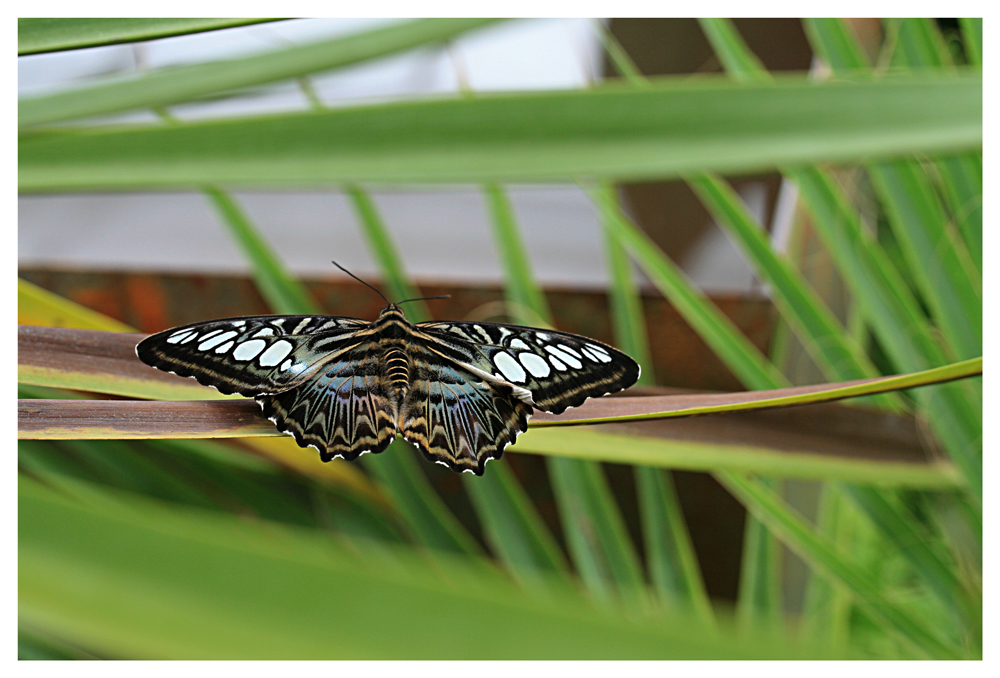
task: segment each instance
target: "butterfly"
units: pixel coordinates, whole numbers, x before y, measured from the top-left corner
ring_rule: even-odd
[[[301,447],[315,446],[324,462],[339,457],[352,460],[365,453],[382,453],[398,434],[417,447],[425,457],[453,469],[483,475],[487,460],[500,458],[505,448],[525,430],[533,408],[558,414],[589,399],[623,390],[637,381],[641,368],[629,356],[605,344],[575,334],[513,325],[472,322],[408,322],[398,304],[388,303],[373,322],[347,317],[315,315],[250,316],[195,323],[153,334],[136,345],[137,357],[149,366],[195,379],[224,393],[253,397],[280,432],[292,435]]]

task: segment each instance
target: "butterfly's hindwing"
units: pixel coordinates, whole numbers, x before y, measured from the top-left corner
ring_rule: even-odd
[[[417,329],[438,341],[432,346],[458,363],[473,367],[530,393],[531,402],[536,408],[557,414],[581,404],[590,397],[598,397],[619,391],[635,383],[640,371],[638,364],[627,355],[611,347],[585,337],[556,331],[501,324],[458,322],[418,323]]]
[[[274,395],[264,395],[257,398],[266,416],[274,421],[280,431],[292,434],[301,447],[309,445],[317,448],[324,462],[340,456],[351,461],[366,452],[381,453],[397,435],[393,409],[380,374],[380,347],[378,342],[369,340],[324,363],[308,382],[293,389]]]
[[[505,385],[492,383],[431,350],[417,340],[408,346],[411,365],[410,390],[400,411],[398,422],[400,433],[429,459],[443,463],[456,471],[471,471],[481,476],[489,459],[500,458],[506,446],[514,442],[518,434],[526,430],[531,407],[513,395],[512,389]]]
[[[305,382],[323,361],[360,342],[369,323],[358,319],[327,316],[255,316],[196,323],[152,335],[136,345],[136,353],[142,361],[162,370],[197,379],[202,384],[215,387],[222,393],[250,396],[287,390]]]

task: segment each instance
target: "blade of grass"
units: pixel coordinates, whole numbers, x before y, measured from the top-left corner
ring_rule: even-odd
[[[805,588],[801,629],[803,637],[810,638],[831,648],[846,647],[850,641],[850,620],[853,602],[846,590],[810,568]],[[826,482],[822,487],[817,515],[817,530],[829,537],[838,553],[852,553],[852,533],[855,521],[842,495],[842,485]]]
[[[320,314],[321,310],[302,284],[292,278],[252,223],[233,198],[218,188],[210,187],[203,190],[218,211],[233,238],[242,249],[251,266],[254,282],[270,308],[277,314]]]
[[[881,248],[865,239],[858,214],[829,174],[815,167],[786,169],[798,185],[806,204],[813,216],[815,225],[854,296],[864,310],[874,331],[892,360],[903,371],[917,371],[946,363],[947,359],[937,343],[919,305]],[[945,386],[921,392],[922,403],[938,435],[959,467],[968,476],[971,493],[982,500],[981,427],[968,394],[961,388]],[[734,59],[727,62],[734,77],[757,82],[768,75]],[[749,51],[736,32],[730,30],[724,49]],[[726,21],[710,20],[722,24]]]
[[[346,191],[357,213],[362,232],[367,240],[368,248],[376,258],[386,286],[387,296],[397,302],[408,299],[415,299],[421,295],[420,290],[412,283],[405,271],[403,261],[375,204],[369,193],[354,185],[346,186]],[[431,316],[425,301],[415,301],[408,304],[406,308],[407,315],[414,323],[430,320]]]
[[[18,277],[18,324],[100,330],[115,332],[135,332],[133,327],[61,297]]]
[[[931,18],[900,18],[895,20],[898,26],[895,47],[892,57],[892,65],[912,67],[928,67],[938,70],[954,70],[954,63],[941,35]]]
[[[924,297],[956,356],[971,357],[981,354],[981,266],[957,238],[924,168],[913,159],[870,164],[868,169],[881,198],[896,238],[903,248],[911,271]],[[953,156],[938,161],[937,166],[946,194],[951,196],[952,211],[968,241],[970,233],[977,232],[981,243],[981,211],[978,218],[969,205],[981,205],[981,181],[975,180],[977,160],[970,156]],[[816,19],[807,24],[825,51],[821,53],[837,73],[851,73],[870,68],[860,46],[841,21]],[[920,68],[941,68],[950,62],[939,35],[926,20],[902,20],[900,35],[904,65]]]
[[[968,626],[976,614],[980,612],[970,598],[968,590],[961,584],[951,564],[943,560],[940,554],[933,550],[929,544],[930,535],[917,530],[918,520],[903,506],[892,505],[882,493],[865,486],[846,486],[845,490],[852,498],[854,502],[883,533],[891,538],[898,551],[904,555],[929,588],[938,598],[944,607],[950,610],[962,624]]]
[[[628,535],[621,515],[599,466],[576,459],[553,457],[547,460],[552,485],[572,559],[587,589],[599,599],[610,599],[614,591],[631,606],[645,607],[647,602],[645,583],[638,557]],[[510,305],[514,321],[521,324],[533,324],[533,317],[539,317],[546,322],[551,321],[548,305],[532,275],[526,251],[507,196],[500,186],[491,184],[485,187],[491,211],[491,221],[505,276],[505,295]]]
[[[144,41],[267,22],[279,21],[281,19],[218,19],[196,18],[18,18],[18,56],[122,43]]]
[[[486,540],[499,559],[520,582],[538,587],[551,577],[568,575],[570,570],[559,544],[541,519],[534,504],[507,466],[494,464],[489,474],[477,479],[467,479],[465,483],[468,494],[483,525]]]
[[[950,228],[943,208],[924,170],[915,161],[900,160],[869,165],[868,170],[885,208],[889,223],[905,257],[918,288],[953,356],[963,359],[982,355],[982,283],[980,275],[964,246]]]
[[[735,375],[748,387],[756,389],[776,388],[788,383],[777,369],[701,292],[693,287],[676,265],[663,255],[655,243],[622,213],[618,206],[608,200],[608,196],[593,188],[589,194],[605,216],[606,223],[615,237],[628,251],[654,284],[674,306]]]
[[[708,77],[695,80],[659,79],[642,88],[611,83],[586,90],[497,95],[397,103],[224,120],[201,121],[180,126],[116,126],[77,131],[24,132],[19,140],[19,187],[21,191],[240,184],[315,185],[331,182],[489,182],[619,178],[667,178],[694,171],[742,172],[804,162],[835,162],[891,156],[906,152],[953,152],[981,145],[982,75],[967,72],[947,77],[929,73],[822,84],[790,77],[763,84],[741,84]]]
[[[976,18],[959,18],[959,23],[962,30],[963,43],[966,49],[966,54],[968,59],[971,64],[978,66],[982,66],[982,54],[983,36],[982,17]]]
[[[766,628],[775,631],[780,631],[783,620],[783,601],[782,582],[785,577],[780,543],[764,523],[750,511],[745,528],[736,611],[741,630]],[[773,478],[765,478],[758,481],[778,496],[781,492],[781,483]]]
[[[448,559],[445,568],[410,551],[359,544],[350,549],[322,534],[270,523],[258,524],[232,517],[173,510],[133,498],[93,492],[66,497],[23,477],[19,486],[19,616],[21,623],[107,657],[150,658],[440,659],[671,658],[820,658],[830,654],[766,639],[712,639],[683,615],[638,620],[595,606],[567,587],[553,585],[550,598],[522,590],[500,573],[459,558]],[[442,617],[458,628],[493,630],[474,642],[440,643]]]
[[[746,207],[732,188],[715,175],[703,173],[689,179],[688,183],[720,225],[724,228],[754,267],[758,275],[771,285],[771,294],[784,319],[792,325],[809,354],[832,380],[846,380],[877,376],[878,372],[861,348],[846,332],[823,301],[798,271],[776,255],[765,237],[762,227],[756,223]],[[881,398],[875,402],[898,411],[902,406],[899,398]]]
[[[503,189],[498,184],[489,184],[484,187],[494,229],[494,238],[503,270],[508,281],[516,280],[520,283],[509,282],[505,289],[508,303],[512,305],[517,322],[525,324],[536,324],[540,322],[550,322],[551,314],[547,301],[539,286],[533,280],[529,258],[508,197]]]
[[[18,109],[19,126],[24,127],[153,107],[163,107],[226,91],[271,83],[364,62],[421,46],[445,41],[472,29],[487,25],[495,19],[425,19],[398,23],[342,37],[287,48],[247,57],[150,72],[144,75],[124,78],[63,92],[19,100]]]
[[[719,473],[715,477],[750,510],[815,570],[823,573],[848,589],[869,616],[906,645],[915,655],[941,659],[955,659],[964,657],[966,653],[945,643],[932,630],[922,626],[902,609],[885,598],[874,581],[864,571],[842,558],[828,538],[812,530],[771,490],[758,481],[753,481],[737,474]]]
[[[708,628],[714,627],[715,619],[704,585],[670,471],[635,465],[634,470],[647,567],[651,581],[662,602],[673,608],[692,609]],[[650,385],[655,383],[640,295],[635,280],[632,263],[606,223],[607,217],[602,215],[605,256],[607,260],[610,282],[609,299],[616,346],[634,358],[642,368],[638,385]],[[616,204],[620,207],[614,187],[603,183],[598,189],[605,197],[604,205]],[[617,40],[608,39],[604,47],[620,46]],[[623,60],[625,52],[620,50]]]
[[[937,160],[934,164],[940,177],[945,196],[950,203],[952,215],[969,248],[972,260],[981,274],[982,267],[982,153],[948,156]],[[897,48],[893,53],[893,65],[905,68],[933,71],[938,70],[954,70],[953,59],[935,22],[925,18],[903,18],[894,23],[898,26]]]

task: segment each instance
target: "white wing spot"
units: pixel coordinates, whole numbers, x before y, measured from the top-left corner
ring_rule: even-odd
[[[610,355],[605,347],[597,344],[588,344],[587,347],[597,352],[602,353],[606,355]]]
[[[194,332],[180,342],[184,344],[188,343],[197,338],[197,334],[198,333]]]
[[[562,344],[557,346],[560,350],[564,351],[577,358],[580,358],[581,356],[579,352],[569,345]]]
[[[229,341],[215,349],[215,352],[219,354],[223,354],[227,352],[231,349],[235,342]]]
[[[548,334],[543,332],[536,332],[536,336],[540,339],[546,341],[550,340],[552,336]]]
[[[448,329],[449,331],[458,335],[467,340],[471,340],[471,338],[468,334],[458,327],[454,326],[450,326]]]
[[[259,358],[259,364],[263,367],[273,367],[280,363],[290,354],[294,347],[289,341],[279,340],[270,346]]]
[[[234,331],[229,331],[222,333],[203,341],[197,346],[198,350],[206,351],[211,349],[236,336],[238,332]],[[214,331],[212,334],[216,334]]]
[[[523,383],[526,379],[526,375],[520,364],[512,357],[505,352],[499,352],[493,357],[493,361],[496,366],[503,374],[507,380],[517,383]]]
[[[270,327],[264,327],[251,336],[253,338],[266,336],[270,336],[274,335],[274,330]]]
[[[510,342],[509,347],[522,350],[530,350],[530,347],[523,341],[519,338],[515,338]]]
[[[610,355],[607,350],[600,346],[593,344],[589,344],[584,347],[594,353],[601,362],[612,362],[612,359]]]
[[[526,352],[518,355],[518,359],[523,366],[536,378],[543,378],[550,374],[550,367],[546,360],[536,354]]]
[[[566,363],[570,366],[579,369],[582,367],[582,363],[574,357],[555,346],[548,345],[543,348],[555,358],[557,358]]]
[[[201,340],[204,340],[209,338],[223,331],[221,328],[220,328],[207,333],[204,335],[202,335]]]
[[[266,342],[260,339],[251,339],[251,340],[240,343],[233,353],[233,359],[240,361],[250,361],[263,351],[266,346]]]
[[[507,337],[513,334],[510,330],[502,326],[498,326],[497,328],[500,334],[500,340],[501,342]]]
[[[290,334],[298,334],[310,323],[312,319],[311,317],[308,317],[299,322],[299,323],[292,331]]]
[[[474,325],[474,327],[480,334],[483,338],[483,341],[488,344],[492,343],[493,340],[488,333],[483,327],[478,325]]]
[[[247,321],[243,320],[237,320],[239,321],[235,321],[231,324],[235,327],[237,327],[241,328],[245,326]]]
[[[184,330],[186,331],[179,332],[172,335],[167,339],[167,343],[175,344],[191,338],[196,332],[193,330]]]
[[[290,359],[286,359],[282,364],[280,368],[281,371],[287,371],[292,365],[293,361]]]

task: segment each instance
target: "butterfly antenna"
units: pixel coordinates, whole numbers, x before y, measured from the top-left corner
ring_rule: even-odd
[[[450,298],[451,294],[442,295],[425,297],[420,298],[408,299],[403,301],[397,302],[397,305],[414,301],[444,299]]]
[[[335,261],[332,261],[332,263],[348,275],[356,280],[357,280],[376,292],[380,296],[384,299],[388,305],[392,303],[386,298],[382,292],[373,286],[352,273]]]

